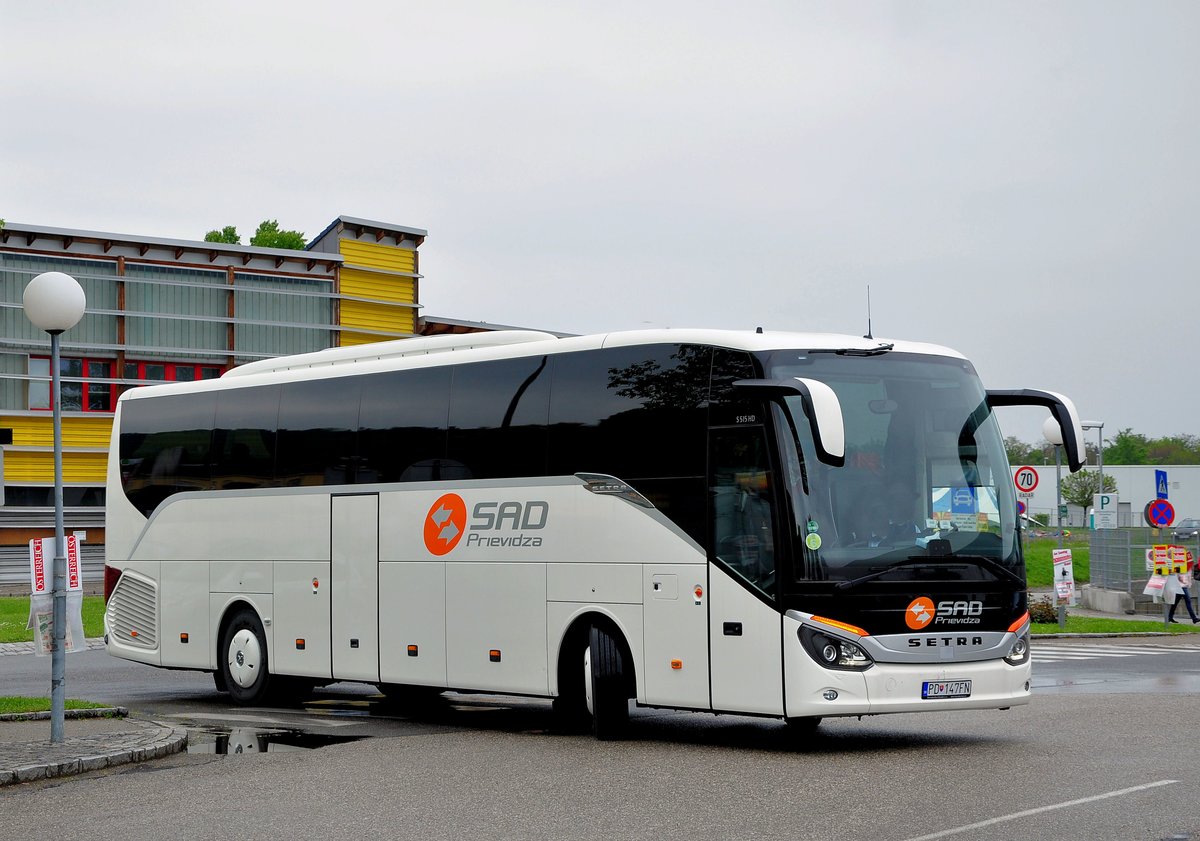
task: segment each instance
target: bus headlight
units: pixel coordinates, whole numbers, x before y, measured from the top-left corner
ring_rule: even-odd
[[[871,667],[874,663],[864,649],[856,643],[826,635],[808,627],[801,627],[799,637],[805,650],[817,663],[826,668],[839,670],[860,671]]]
[[[1029,659],[1030,653],[1029,636],[1024,634],[1018,636],[1012,645],[1008,653],[1003,659],[1008,663],[1015,666],[1024,664]]]

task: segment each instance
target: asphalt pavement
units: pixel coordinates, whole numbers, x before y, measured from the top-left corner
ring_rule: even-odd
[[[0,787],[49,778],[80,773],[164,756],[186,750],[188,737],[185,729],[170,724],[133,717],[122,707],[100,710],[67,711],[64,726],[64,740],[56,745],[51,742],[50,713],[0,715]],[[1076,606],[1068,608],[1070,615],[1127,620],[1149,620],[1153,616],[1106,613]],[[33,643],[0,644],[0,658],[33,653]],[[1038,637],[1109,636],[1089,634],[1051,634]],[[103,640],[88,639],[88,648],[103,648]],[[1044,594],[1033,591],[1032,596],[1039,599]]]

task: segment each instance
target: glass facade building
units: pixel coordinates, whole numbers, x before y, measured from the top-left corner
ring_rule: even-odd
[[[64,495],[69,527],[101,529],[108,447],[115,401],[124,390],[158,382],[212,378],[237,365],[257,359],[407,337],[418,334],[418,251],[427,231],[340,215],[301,251],[6,223],[0,230],[0,439],[3,455],[0,506],[0,545],[19,546],[53,520],[53,445],[49,337],[30,323],[22,307],[23,290],[32,278],[46,271],[62,271],[79,280],[87,299],[86,315],[76,327],[63,334],[61,367],[64,458]],[[102,542],[102,533],[89,535],[90,544]]]

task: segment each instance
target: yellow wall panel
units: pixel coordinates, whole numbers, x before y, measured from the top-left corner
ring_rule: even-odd
[[[81,447],[108,448],[113,419],[111,415],[98,415],[93,417],[66,416],[62,419],[63,442],[64,448]],[[0,427],[13,429],[13,445],[18,446],[53,447],[53,420],[51,412],[46,412],[44,417],[39,415],[0,416]]]
[[[377,335],[372,335],[348,332],[342,332],[340,335],[340,346],[345,347],[361,345],[386,340],[386,337],[381,337]]]
[[[351,269],[343,269],[340,273],[340,290],[343,295],[409,303],[415,302],[415,279]]]
[[[342,301],[340,324],[345,327],[355,327],[401,334],[412,334],[415,330],[415,310],[407,307],[399,307],[351,301]]]
[[[347,263],[394,272],[415,272],[416,258],[413,250],[387,245],[343,238],[339,241],[340,251]]]
[[[8,484],[20,484],[29,483],[52,484],[54,480],[53,452],[29,452],[9,449],[4,452],[4,481]],[[106,482],[107,455],[103,453],[77,453],[63,451],[63,480],[65,484],[79,484],[102,485]]]

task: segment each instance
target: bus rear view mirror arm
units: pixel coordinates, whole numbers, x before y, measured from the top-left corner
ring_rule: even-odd
[[[1065,396],[1055,392],[1032,389],[1020,389],[1016,390],[987,390],[987,404],[993,408],[1001,406],[1042,406],[1049,409],[1061,429],[1063,445],[1069,470],[1076,473],[1085,463],[1085,454],[1081,422],[1073,402]]]
[[[805,415],[809,418],[818,459],[823,463],[837,467],[843,466],[845,461],[845,433],[843,416],[839,400],[831,387],[817,380],[797,377],[788,379],[761,379],[739,380],[733,383],[735,388],[754,391],[766,397],[800,396]]]

